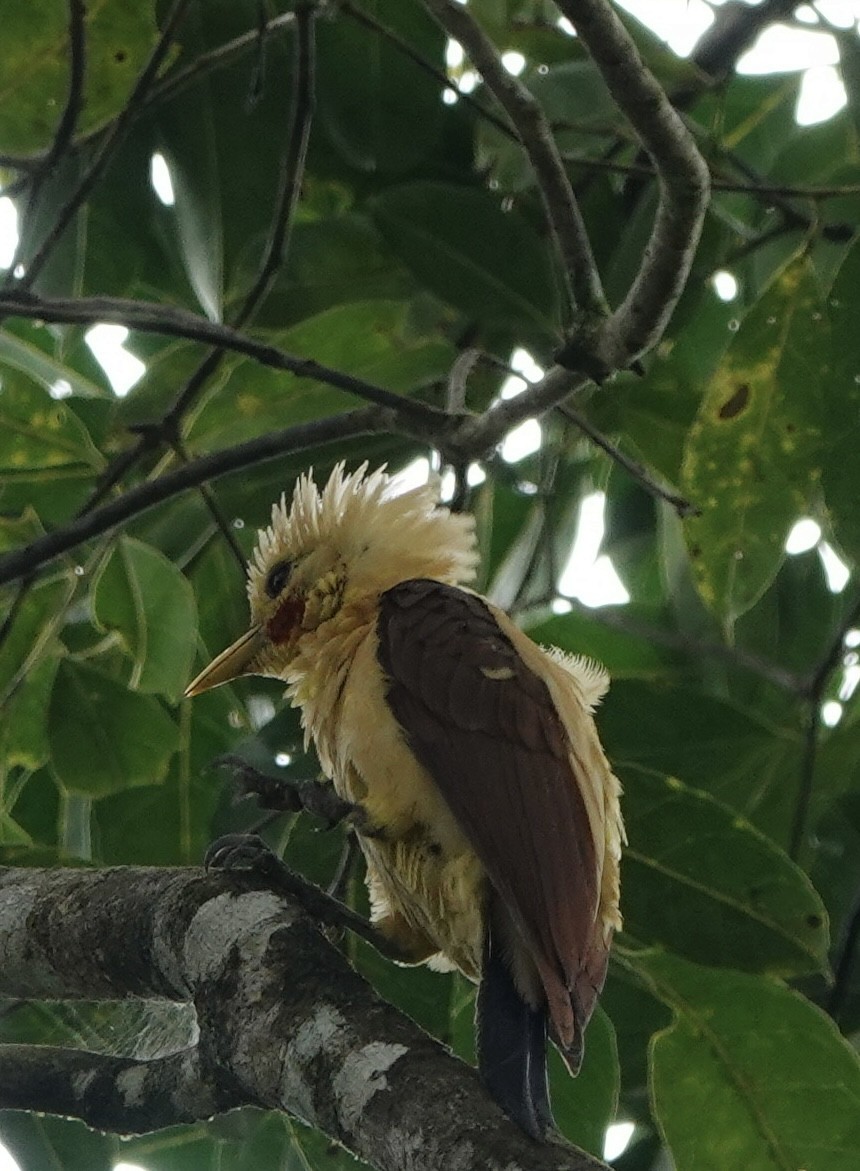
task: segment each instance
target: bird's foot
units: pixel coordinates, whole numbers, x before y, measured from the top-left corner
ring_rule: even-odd
[[[273,852],[259,835],[251,833],[231,833],[218,838],[207,849],[202,863],[207,871],[216,870],[234,872],[244,872],[265,873],[267,877],[272,873],[280,874],[282,868],[292,874],[286,866]]]
[[[364,832],[360,825],[364,812],[360,807],[339,797],[331,784],[323,780],[295,779],[263,772],[237,754],[225,754],[214,761],[215,766],[231,770],[241,796],[254,795],[261,808],[275,812],[309,812],[327,822],[330,828],[343,822],[351,824],[360,832]]]
[[[203,865],[206,870],[245,874],[262,879],[268,889],[298,902],[311,917],[321,925],[348,930],[362,938],[382,954],[397,961],[405,958],[397,944],[389,940],[364,918],[304,877],[294,871],[273,852],[259,835],[250,833],[231,833],[218,838],[208,848],[204,856]]]

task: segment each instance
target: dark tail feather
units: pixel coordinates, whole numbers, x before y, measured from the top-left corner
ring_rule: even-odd
[[[546,1066],[547,1022],[545,1009],[533,1010],[522,998],[515,987],[497,935],[488,926],[482,975],[477,1000],[477,1049],[479,1073],[489,1092],[510,1117],[535,1139],[542,1140],[555,1128],[549,1101]]]

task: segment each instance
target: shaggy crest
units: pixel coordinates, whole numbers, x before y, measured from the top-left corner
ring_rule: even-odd
[[[299,558],[323,543],[333,543],[353,572],[365,563],[376,579],[394,582],[410,577],[430,576],[455,585],[473,580],[478,559],[472,516],[452,513],[439,503],[439,480],[401,493],[383,466],[368,474],[366,462],[349,475],[343,462],[337,464],[321,491],[317,486],[310,471],[298,477],[288,506],[286,494],[273,506],[271,525],[259,531],[257,545],[249,565],[248,596],[258,595],[267,571],[281,558]]]

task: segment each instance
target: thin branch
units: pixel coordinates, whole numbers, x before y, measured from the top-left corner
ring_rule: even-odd
[[[722,178],[711,173],[711,190],[765,197],[803,198],[813,200],[822,200],[860,194],[860,184],[851,184],[828,186],[783,185],[752,181],[742,182]],[[588,169],[628,175],[637,175],[645,177],[656,177],[657,171],[652,165],[636,163],[623,163],[604,158],[597,158],[579,155],[571,151],[562,151],[562,157],[565,162]]]
[[[108,1132],[129,1134],[202,1120],[233,1104],[228,1097],[221,1104],[212,1078],[206,1081],[200,1075],[200,1051],[196,1046],[170,1055],[146,1061],[70,1048],[43,1045],[1,1044],[0,1049],[0,1107],[86,1119],[89,1125]],[[135,1084],[134,1094],[117,1093],[121,1086]]]
[[[673,493],[655,480],[644,466],[627,455],[591,424],[586,417],[569,405],[561,404],[558,409],[562,415],[573,423],[598,447],[606,453],[612,461],[620,466],[653,498],[670,504],[681,518],[700,515],[701,511],[698,507],[680,495]]]
[[[240,328],[250,321],[271,287],[272,282],[283,263],[287,251],[292,223],[303,177],[314,102],[315,55],[314,30],[316,11],[303,6],[293,14],[296,26],[294,45],[293,98],[279,182],[279,192],[268,240],[258,274],[233,322],[233,328]],[[133,466],[143,454],[165,440],[175,446],[180,440],[180,421],[221,365],[226,353],[223,347],[211,350],[193,372],[160,423],[149,427],[142,433],[136,445],[115,458],[80,512],[84,513],[95,507]],[[211,512],[214,503],[210,493],[206,503]]]
[[[121,496],[0,558],[0,585],[28,574],[66,552],[167,500],[212,478],[287,454],[293,454],[319,445],[364,435],[396,432],[404,433],[403,424],[390,412],[373,407],[359,410],[301,424],[198,458],[179,468],[129,490]]]
[[[533,169],[557,250],[563,262],[566,282],[580,312],[590,318],[605,316],[607,306],[587,232],[549,124],[542,107],[525,85],[504,68],[496,46],[475,21],[469,10],[453,0],[424,0],[425,6],[450,36],[461,43],[487,87],[508,115]]]
[[[58,323],[87,325],[102,322],[122,324],[133,330],[198,341],[251,357],[265,366],[281,370],[330,385],[373,403],[391,408],[416,422],[423,422],[429,426],[445,418],[444,413],[429,405],[391,392],[357,377],[326,367],[312,359],[300,358],[241,333],[229,326],[218,324],[182,308],[123,298],[104,297],[48,299],[29,295],[22,298],[17,290],[13,293],[0,293],[0,314]]]
[[[455,439],[461,451],[475,459],[484,455],[505,431],[529,418],[542,414],[582,388],[591,377],[597,382],[632,363],[659,340],[687,280],[706,211],[709,189],[709,171],[691,135],[642,61],[626,29],[605,0],[560,0],[559,4],[594,59],[614,99],[630,121],[657,169],[661,193],[653,227],[640,268],[621,306],[604,321],[582,324],[556,357],[562,365],[551,368],[542,380],[517,397],[494,404],[480,419],[462,422]]]
[[[208,482],[202,482],[198,490],[216,528],[220,533],[241,569],[244,571],[247,559],[237,540],[232,527],[223,512]],[[180,439],[173,443],[173,449],[183,464],[189,463],[191,458],[185,446]]]
[[[701,230],[708,201],[709,171],[693,139],[655,78],[643,63],[631,36],[606,0],[559,0],[558,6],[572,24],[601,73],[613,97],[630,122],[659,173],[660,196],[651,235],[639,270],[622,304],[600,331],[597,349],[610,370],[622,368],[657,342],[662,334],[686,282]]]
[[[291,11],[271,18],[261,27],[256,27],[198,56],[187,66],[168,73],[156,82],[142,98],[139,108],[140,113],[155,105],[171,100],[200,78],[229,65],[257,46],[261,37],[266,41],[293,25],[296,15]],[[42,153],[26,156],[0,155],[0,166],[20,171],[28,175],[38,171],[46,156]],[[78,150],[110,133],[116,122],[114,118],[86,133],[69,145],[72,150]],[[4,194],[13,195],[27,183],[25,179],[4,188]]]
[[[85,24],[86,10],[83,0],[68,0],[69,17],[68,30],[69,83],[66,101],[51,144],[38,166],[27,178],[25,186],[29,188],[26,206],[22,219],[24,224],[35,214],[44,184],[57,162],[67,151],[73,138],[83,104],[83,94],[86,69],[86,35]],[[11,284],[16,280],[15,274],[24,239],[23,231],[18,237],[13,256],[9,263],[5,285]]]
[[[445,72],[437,68],[414,49],[411,45],[383,23],[370,14],[365,12],[347,0],[343,0],[339,9],[357,22],[372,30],[389,43],[424,72],[438,82],[441,86],[455,91],[459,101],[475,111],[483,120],[492,125],[506,137],[514,141],[519,141],[516,133],[509,124],[488,109],[471,93],[461,91]]]
[[[283,260],[304,166],[313,102],[313,23],[310,11],[303,9],[293,15],[299,28],[296,43],[296,67],[294,71],[294,101],[280,183],[280,191],[269,240],[257,279],[247,295],[234,324],[238,328],[249,320],[269,289],[273,278]],[[82,509],[81,514],[96,506],[120,480],[146,451],[156,446],[159,441],[179,442],[179,421],[222,363],[226,350],[219,348],[211,351],[192,374],[159,425],[147,428],[133,448],[117,456]]]
[[[252,320],[256,310],[265,298],[286,257],[297,203],[302,184],[314,105],[315,63],[315,44],[314,33],[316,12],[312,7],[298,6],[295,12],[296,28],[293,79],[294,92],[279,186],[280,190],[269,239],[256,280],[246,296],[233,324],[233,329],[239,329]],[[223,349],[210,356],[212,367],[202,377],[199,373],[192,377],[168,413],[167,420],[176,423],[193,402],[204,381],[216,368],[224,354]]]
[[[182,19],[190,0],[176,0],[163,28],[157,44],[133,88],[128,100],[114,123],[111,131],[102,144],[88,170],[60,210],[50,231],[33,257],[28,261],[26,273],[15,283],[16,290],[30,290],[56,245],[100,178],[138,113],[144,97],[152,84],[167,55],[174,34]]]

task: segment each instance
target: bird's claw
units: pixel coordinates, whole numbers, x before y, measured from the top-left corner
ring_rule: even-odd
[[[208,871],[214,870],[236,872],[256,872],[269,869],[272,862],[277,863],[277,858],[259,835],[250,833],[231,833],[217,839],[207,848],[203,861],[204,868]]]

